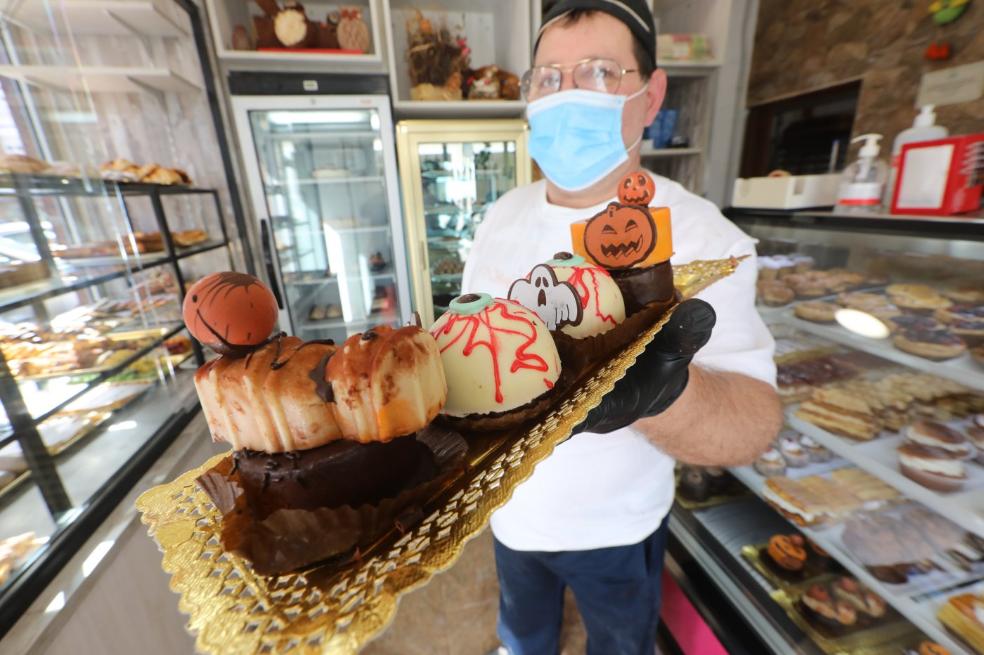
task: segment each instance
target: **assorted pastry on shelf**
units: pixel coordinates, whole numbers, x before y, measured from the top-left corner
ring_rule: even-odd
[[[976,393],[959,383],[927,373],[898,372],[876,379],[854,379],[815,389],[809,398],[794,411],[796,416],[829,432],[859,441],[871,441],[885,430],[896,433],[913,420],[922,417],[944,420],[962,417],[984,410],[984,396]]]
[[[747,493],[745,487],[727,471],[719,467],[709,467],[690,465],[679,465],[677,472],[677,496],[678,500],[682,499],[684,506],[690,509],[717,503]]]
[[[0,540],[0,585],[4,584],[11,576],[14,570],[29,558],[32,553],[48,541],[47,537],[37,537],[34,532],[27,532]]]
[[[846,519],[840,539],[846,553],[877,579],[887,584],[902,585],[936,575],[937,588],[941,588],[961,581],[960,575],[966,577],[979,576],[984,569],[984,540],[970,533],[943,517],[916,504],[909,504],[879,512],[860,512]],[[924,581],[921,591],[929,590]]]
[[[337,320],[342,318],[343,314],[340,305],[333,303],[326,304],[313,304],[308,313],[308,320],[314,322],[328,320]]]
[[[778,436],[773,445],[759,456],[752,465],[756,471],[765,477],[779,476],[785,474],[788,468],[802,468],[812,464],[819,464],[829,462],[833,457],[832,453],[809,437],[798,433],[793,430],[785,429]]]
[[[900,471],[907,477],[927,488],[944,493],[958,491],[964,488],[968,478],[967,467],[976,465],[964,463],[982,457],[977,445],[981,440],[981,430],[978,424],[979,414],[966,425],[960,424],[948,425],[940,422],[926,419],[919,419],[908,425],[903,432],[904,441],[897,448]],[[969,437],[972,433],[974,440]]]
[[[153,337],[111,339],[91,329],[74,332],[46,332],[30,324],[0,326],[0,348],[14,377],[21,379],[33,377],[47,377],[74,374],[84,370],[100,370],[112,368],[112,361],[121,351],[135,352],[153,343]]]
[[[235,24],[232,36],[232,47],[236,50],[307,52],[324,55],[339,54],[363,54],[371,51],[371,33],[363,15],[363,8],[358,6],[343,6],[336,10],[328,11],[324,21],[314,20],[301,3],[291,0],[285,0],[282,4],[274,0],[256,0],[256,4],[263,11],[263,15],[252,15],[252,35],[243,24]]]
[[[829,556],[827,552],[799,533],[772,535],[766,544],[747,546],[742,549],[743,556],[748,560],[775,585],[784,587],[806,581],[821,576],[843,572],[839,564]]]
[[[109,181],[127,183],[141,183],[167,185],[192,185],[192,179],[183,169],[163,167],[155,163],[139,165],[127,159],[118,158],[101,164],[99,168],[103,179]]]
[[[841,268],[834,268],[826,270],[815,270],[813,258],[805,256],[772,255],[758,257],[759,274],[757,287],[759,300],[765,305],[776,307],[787,305],[795,300],[809,300],[840,293],[865,286],[871,286],[884,283],[884,279],[878,276],[865,274]]]
[[[842,468],[827,474],[812,475],[795,479],[782,475],[771,475],[766,481],[762,492],[763,498],[781,514],[797,525],[808,526],[839,522],[861,508],[896,502],[900,497],[897,491],[877,478],[860,469],[852,468]]]
[[[135,232],[130,235],[124,234],[114,240],[97,241],[71,246],[57,244],[52,247],[52,254],[56,257],[64,259],[80,259],[96,257],[125,256],[158,253],[165,251],[165,241],[161,232]],[[199,229],[171,231],[172,240],[177,247],[186,248],[205,242],[209,239],[207,232]]]
[[[937,615],[941,623],[977,653],[984,654],[984,589],[976,591],[960,592],[948,598],[938,611]]]
[[[883,598],[866,587],[855,578],[850,576],[840,576],[827,581],[813,583],[805,589],[794,604],[796,608],[810,624],[822,634],[829,636],[839,636],[860,630],[864,630],[883,623],[887,620],[898,620],[899,616],[886,603]]]
[[[7,260],[0,262],[0,289],[4,289],[22,285],[48,278],[49,270],[43,261],[33,261]]]

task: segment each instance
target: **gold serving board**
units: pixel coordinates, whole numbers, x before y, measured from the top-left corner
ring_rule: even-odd
[[[467,541],[481,533],[491,515],[554,449],[620,379],[666,321],[665,315],[557,404],[541,421],[514,435],[469,439],[467,470],[425,508],[428,515],[410,531],[402,535],[394,530],[355,559],[341,565],[328,564],[270,578],[255,574],[248,561],[223,551],[219,539],[221,517],[205,494],[196,486],[195,479],[229,455],[218,455],[167,484],[149,489],[135,503],[149,532],[163,550],[163,570],[171,575],[170,588],[180,594],[179,609],[190,616],[188,628],[197,634],[196,648],[203,653],[343,654],[356,652],[392,622],[400,596],[426,584],[434,574],[453,566]],[[687,299],[736,270],[740,259],[700,261],[674,268],[675,287]]]

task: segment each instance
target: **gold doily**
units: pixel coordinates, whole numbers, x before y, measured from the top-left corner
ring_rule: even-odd
[[[152,488],[138,498],[136,505],[163,553],[163,570],[172,575],[169,587],[180,595],[179,609],[190,616],[188,627],[197,634],[196,647],[206,653],[355,653],[393,620],[399,596],[427,583],[434,574],[452,566],[468,540],[484,529],[492,512],[508,500],[516,486],[530,476],[536,464],[549,455],[625,373],[664,323],[665,319],[648,329],[532,428],[506,442],[485,444],[466,473],[433,504],[437,508],[409,533],[385,540],[339,571],[320,567],[297,573],[271,577],[255,576],[248,562],[223,551],[219,542],[221,517],[195,483],[195,479],[227,455],[218,455],[172,482]],[[675,285],[685,299],[735,271],[738,259],[694,262],[674,269]]]

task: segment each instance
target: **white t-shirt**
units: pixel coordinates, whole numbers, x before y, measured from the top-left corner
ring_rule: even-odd
[[[651,444],[642,434],[630,427],[607,434],[580,433],[557,447],[552,455],[538,465],[531,477],[516,489],[510,501],[491,516],[491,527],[496,538],[514,550],[560,551],[581,550],[635,544],[656,530],[670,509],[674,494],[673,459]],[[673,264],[751,254],[732,276],[713,285],[697,296],[713,305],[718,318],[710,340],[693,361],[711,369],[739,372],[775,385],[774,341],[754,307],[756,271],[754,240],[721,215],[717,207],[668,179],[653,175],[656,192],[651,205],[670,207],[674,250]],[[478,231],[463,274],[463,291],[505,296],[512,281],[527,274],[532,267],[551,258],[557,251],[571,251],[569,224],[600,212],[608,202],[580,210],[548,204],[544,180],[509,191],[490,207]]]

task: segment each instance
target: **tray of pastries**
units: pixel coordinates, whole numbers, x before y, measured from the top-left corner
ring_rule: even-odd
[[[978,580],[984,577],[984,539],[963,529],[940,515],[914,503],[881,510],[860,512],[844,521],[839,538],[847,554],[866,569],[875,578],[902,594],[909,595],[922,594]]]
[[[164,167],[154,163],[139,165],[124,158],[119,158],[100,164],[99,170],[104,180],[127,183],[140,183],[170,185],[191,185],[192,181],[189,175],[182,169]]]
[[[798,533],[772,535],[767,543],[746,545],[742,549],[742,556],[767,580],[776,588],[790,588],[816,578],[842,573],[843,569],[829,554],[811,540]]]
[[[675,500],[683,507],[688,510],[703,509],[717,505],[748,494],[748,489],[725,469],[717,467],[686,465],[677,466],[676,475],[676,493]]]
[[[797,587],[777,590],[772,593],[773,599],[785,609],[787,614],[823,651],[832,655],[893,642],[914,632],[914,628],[877,594],[866,587],[854,577],[847,575],[832,575]]]
[[[937,615],[941,623],[973,651],[979,655],[984,655],[984,587],[979,586],[975,589],[959,592],[951,596],[940,606]]]
[[[251,275],[221,272],[199,280],[187,294],[183,315],[192,335],[222,355],[198,369],[196,386],[213,439],[228,442],[234,450],[141,495],[136,504],[163,553],[163,566],[204,652],[355,652],[390,623],[399,597],[454,563],[465,543],[483,529],[491,515],[611,389],[666,321],[677,303],[734,271],[739,260],[706,261],[670,268],[669,210],[613,202],[605,212],[571,228],[574,253],[559,253],[514,284],[507,299],[467,292],[426,332],[417,325],[373,327],[342,342],[308,341],[273,332],[278,312],[273,294]],[[648,248],[596,249],[598,236],[613,212],[618,220],[634,220]],[[587,286],[598,293],[583,296],[578,290]]]

